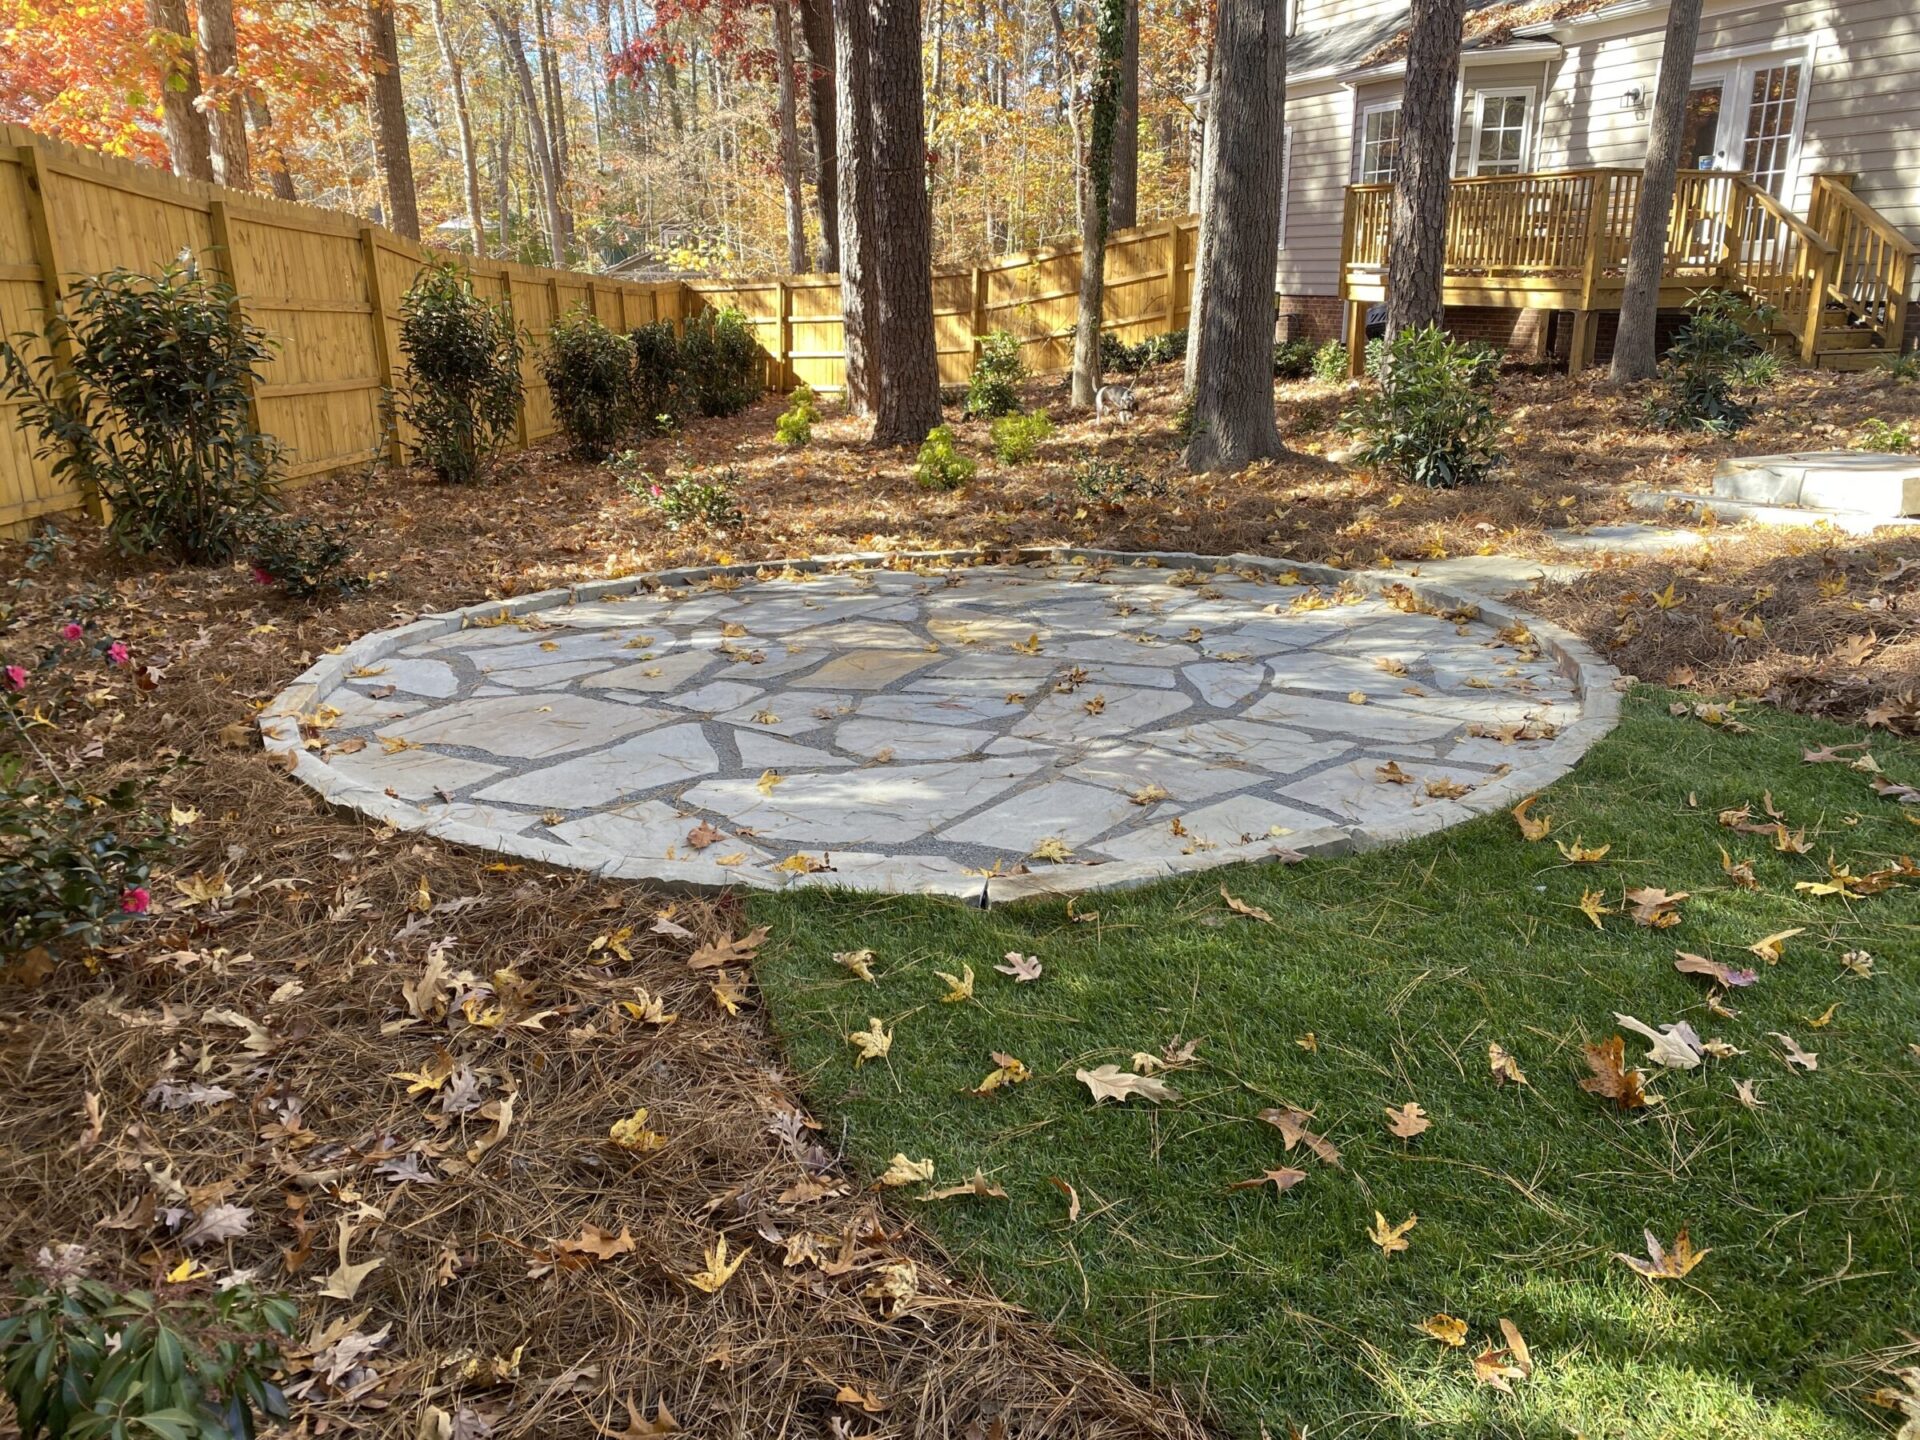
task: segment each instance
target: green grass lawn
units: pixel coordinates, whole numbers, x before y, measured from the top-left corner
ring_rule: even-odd
[[[1859,874],[1920,851],[1919,807],[1882,798],[1847,764],[1803,764],[1801,750],[1862,735],[1760,708],[1740,735],[1667,714],[1668,694],[1640,691],[1619,729],[1533,807],[1559,838],[1613,846],[1601,863],[1574,865],[1501,814],[1400,849],[1285,867],[1238,867],[1085,900],[980,912],[938,902],[816,893],[752,898],[752,919],[773,926],[756,974],[813,1102],[862,1175],[876,1176],[895,1152],[936,1161],[939,1185],[983,1170],[1008,1199],[891,1197],[1001,1291],[1142,1377],[1184,1388],[1244,1440],[1269,1432],[1621,1437],[1829,1437],[1885,1434],[1900,1423],[1866,1398],[1919,1351],[1920,881],[1861,901],[1796,893],[1795,882],[1825,879],[1828,852]],[[1657,1026],[1682,1019],[1744,1053],[1670,1073],[1643,1061],[1660,1104],[1626,1113],[1581,1090],[1583,1043],[1616,1034],[1615,1010]],[[1074,1071],[1159,1050],[1177,1037],[1204,1037],[1170,1104],[1094,1104]],[[1579,908],[1584,889],[1689,891],[1677,929],[1643,928],[1616,912],[1598,930]],[[1646,1281],[1612,1257],[1685,1228],[1710,1251],[1685,1280]],[[1507,1395],[1475,1382],[1472,1363],[1505,1316],[1525,1335],[1536,1368]],[[1800,856],[1720,825],[1717,812],[1748,803],[1762,820],[1763,793],[1814,845]],[[1676,949],[1761,972],[1713,1015],[1706,981],[1673,970]],[[1257,1112],[1292,1105],[1341,1150],[1339,1169],[1295,1149]],[[1920,746],[1875,735],[1870,752],[1890,777],[1920,784]],[[857,1068],[846,1037],[875,1015],[894,1031],[890,1055]],[[986,1098],[972,1096],[998,1050],[1021,1058],[1034,1078]],[[1396,1223],[1417,1212],[1406,1251],[1386,1256],[1367,1236],[1377,1210]],[[1432,1128],[1409,1143],[1388,1134],[1384,1107],[1420,1103]],[[1450,1349],[1416,1328],[1437,1311],[1469,1322],[1467,1346]],[[992,969],[1011,949],[1040,956],[1045,974],[1021,985]],[[1227,1188],[1283,1164],[1308,1172],[1291,1190]],[[1511,1050],[1531,1083],[1494,1085],[1488,1043]],[[937,973],[972,966],[975,999],[950,1005]],[[1744,947],[1795,926],[1780,964],[1764,964]],[[1751,862],[1759,889],[1739,889],[1722,870],[1722,849]],[[1770,1030],[1818,1055],[1817,1071],[1789,1068]],[[872,948],[872,986],[831,957]],[[1231,915],[1220,883],[1274,921]],[[1850,973],[1843,952],[1872,954],[1871,978]],[[1741,1103],[1737,1080],[1756,1081],[1759,1109]],[[1077,1223],[1051,1176],[1077,1189]]]

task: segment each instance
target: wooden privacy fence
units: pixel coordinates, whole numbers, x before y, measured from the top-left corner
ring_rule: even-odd
[[[398,338],[399,302],[434,251],[341,213],[228,190],[53,142],[19,127],[0,126],[0,336],[40,330],[47,310],[77,277],[118,268],[151,273],[186,251],[231,282],[247,315],[272,335],[277,345],[253,395],[258,425],[287,446],[291,480],[396,457],[402,437],[390,433],[383,399],[404,366]],[[768,384],[784,390],[803,380],[822,392],[842,389],[844,371],[838,277],[813,275],[760,281],[636,282],[508,262],[465,260],[480,292],[505,301],[526,333],[525,386],[516,439],[523,446],[555,433],[551,404],[537,362],[553,319],[581,305],[622,332],[664,318],[677,326],[702,309],[736,306],[748,317],[767,356]],[[1044,373],[1069,369],[1079,281],[1079,246],[1064,246],[934,275],[934,313],[942,382],[964,381],[981,338],[1000,327],[1020,336],[1030,369]],[[1197,221],[1189,217],[1116,233],[1108,247],[1104,327],[1130,342],[1185,325]],[[85,502],[72,486],[58,482],[18,418],[18,403],[0,398],[0,534]]]

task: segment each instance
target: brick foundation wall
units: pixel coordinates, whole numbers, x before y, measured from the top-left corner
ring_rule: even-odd
[[[1338,296],[1294,295],[1282,294],[1276,299],[1276,338],[1283,336],[1289,326],[1288,316],[1297,317],[1291,322],[1294,338],[1302,337],[1318,341],[1341,338],[1345,307]]]
[[[1498,348],[1520,362],[1564,364],[1568,357],[1573,327],[1570,312],[1494,307],[1447,307],[1445,325],[1455,336],[1478,340]],[[1291,326],[1293,333],[1317,341],[1344,338],[1345,304],[1337,296],[1281,295],[1277,299],[1277,339]],[[1599,366],[1610,362],[1618,327],[1618,312],[1602,311],[1598,323],[1595,361]],[[1663,352],[1686,319],[1685,311],[1661,311],[1657,325],[1657,345]],[[1909,349],[1920,345],[1920,304],[1909,310],[1907,328]]]

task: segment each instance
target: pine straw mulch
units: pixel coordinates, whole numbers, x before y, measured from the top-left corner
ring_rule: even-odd
[[[422,611],[675,563],[871,549],[1059,543],[1402,564],[1495,549],[1551,558],[1550,528],[1623,519],[1628,484],[1698,489],[1728,443],[1650,435],[1627,421],[1638,401],[1560,377],[1506,376],[1500,402],[1518,430],[1512,466],[1496,483],[1459,492],[1410,492],[1328,466],[1338,387],[1281,386],[1280,415],[1299,457],[1229,478],[1181,478],[1169,425],[1178,373],[1143,380],[1144,417],[1128,432],[1064,422],[1036,461],[1011,472],[987,463],[965,491],[928,495],[911,482],[912,455],[860,449],[846,420],[828,419],[805,451],[772,443],[773,403],[644,447],[650,465],[731,467],[749,519],[739,535],[673,535],[597,468],[534,455],[489,487],[453,492],[405,475],[341,476],[301,490],[296,507],[351,527],[377,583],[366,595],[314,610],[273,598],[236,569],[177,573],[114,560],[89,536],[0,622],[0,647],[25,648],[69,591],[96,590],[151,690],[114,671],[56,752],[99,786],[118,771],[158,774],[158,793],[193,819],[155,890],[159,913],[111,952],[0,991],[0,1262],[82,1240],[107,1276],[146,1277],[187,1255],[182,1231],[213,1214],[238,1234],[191,1248],[212,1273],[246,1269],[303,1297],[299,1434],[581,1434],[665,1406],[696,1433],[747,1436],[1200,1436],[1179,1401],[1140,1389],[959,1276],[896,1208],[852,1190],[834,1162],[838,1138],[810,1128],[740,964],[740,1015],[727,1014],[690,952],[741,929],[727,908],[479,858],[330,814],[265,761],[250,717],[319,651]],[[1532,600],[1642,674],[1860,715],[1915,674],[1916,541],[1870,547],[1776,535],[1715,546],[1710,569],[1677,557],[1614,568]],[[1844,444],[1862,419],[1920,413],[1920,390],[1869,378],[1798,374],[1770,395],[1741,450]],[[1166,492],[1113,509],[1074,495],[1074,469],[1095,453],[1133,465]],[[687,1283],[720,1235],[748,1259],[714,1297]],[[665,1148],[637,1157],[610,1144],[608,1128],[644,1106]],[[316,1295],[337,1266],[343,1225],[349,1263],[379,1260],[350,1302]],[[1867,628],[1886,681],[1863,687],[1833,657]],[[455,979],[443,1015],[408,1002],[435,954]],[[393,1075],[466,1067],[422,1094]],[[662,1028],[632,1013],[655,1000],[678,1019]],[[985,454],[984,425],[960,424],[967,448]],[[1055,386],[1035,383],[1028,398],[1064,410]],[[0,580],[18,574],[19,550],[5,548]],[[687,937],[653,930],[666,910]]]

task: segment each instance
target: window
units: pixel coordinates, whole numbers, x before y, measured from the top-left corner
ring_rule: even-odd
[[[1390,183],[1396,178],[1400,130],[1400,101],[1394,101],[1365,107],[1361,113],[1360,138],[1357,170],[1358,182],[1363,184]]]
[[[1531,88],[1505,90],[1482,90],[1477,93],[1470,173],[1477,175],[1508,175],[1521,173],[1527,167],[1534,92]]]

